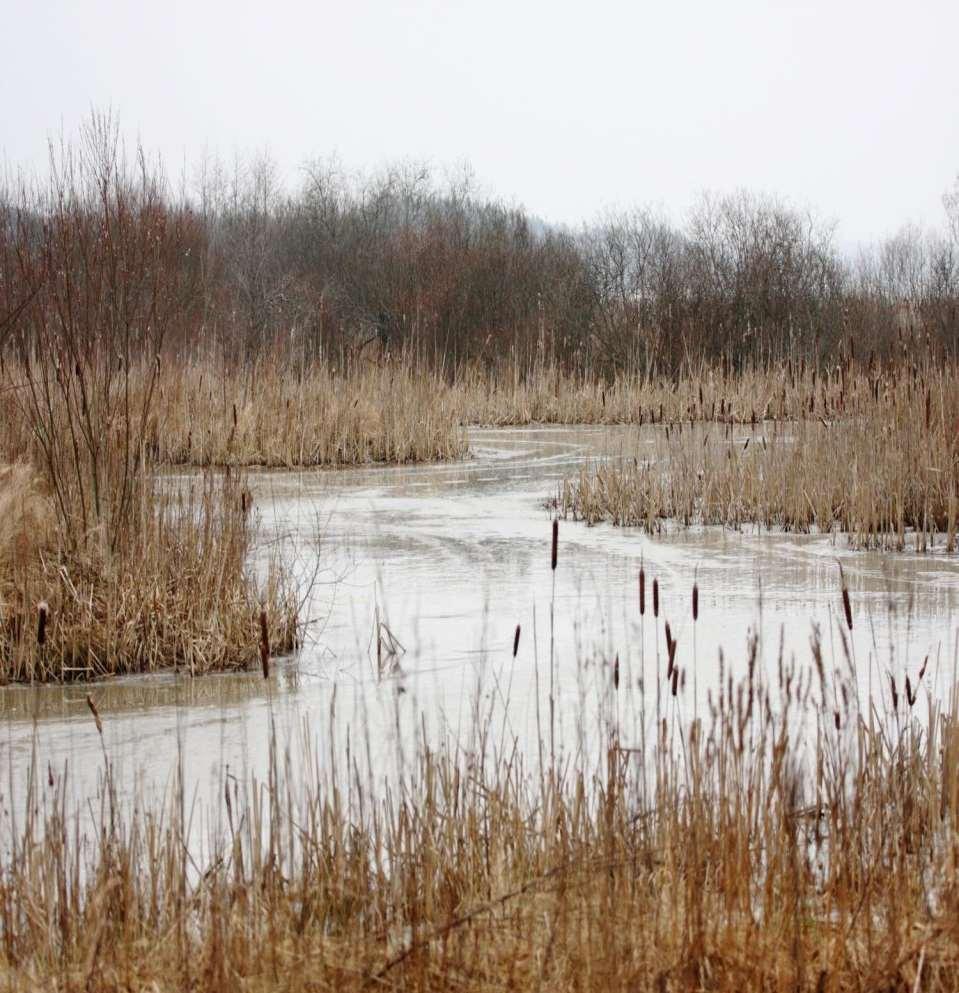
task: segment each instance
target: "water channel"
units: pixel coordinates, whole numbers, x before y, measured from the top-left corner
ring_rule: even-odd
[[[887,693],[889,674],[901,679],[930,659],[921,693],[941,696],[954,681],[959,560],[946,554],[858,552],[843,537],[695,528],[653,538],[638,530],[560,522],[557,569],[551,570],[551,515],[545,504],[562,479],[593,459],[653,445],[652,428],[472,429],[470,459],[455,464],[252,475],[252,485],[262,518],[263,556],[283,549],[308,587],[306,638],[297,656],[277,661],[268,682],[258,673],[126,678],[88,686],[7,687],[0,690],[1,816],[16,817],[29,770],[67,772],[79,803],[97,797],[107,757],[119,788],[130,796],[167,789],[179,759],[192,797],[221,790],[226,768],[236,775],[263,775],[271,734],[295,754],[307,737],[320,755],[351,748],[373,775],[401,766],[424,740],[469,751],[480,746],[478,728],[493,729],[485,746],[536,753],[548,738],[553,749],[580,750],[594,729],[615,719],[626,739],[642,734],[640,681],[650,714],[665,662],[664,620],[670,622],[687,685],[673,706],[703,713],[718,678],[721,647],[727,672],[741,670],[752,634],[761,637],[760,656],[767,669],[783,654],[807,662],[813,625],[819,626],[827,659],[839,668],[841,611],[838,562],[842,561],[855,618],[853,637],[859,693]],[[637,581],[640,564],[661,590],[660,619],[638,613]],[[104,721],[102,742],[85,701],[91,691]],[[693,625],[690,595],[695,581],[701,594],[699,620]],[[612,691],[612,662],[618,655],[623,687]],[[522,628],[515,660],[512,651],[517,624]]]

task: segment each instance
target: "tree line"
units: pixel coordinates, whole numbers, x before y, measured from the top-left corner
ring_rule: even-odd
[[[647,207],[609,213],[577,230],[553,225],[479,189],[468,172],[442,178],[425,166],[402,164],[364,175],[349,174],[333,162],[310,162],[297,189],[286,189],[269,159],[206,165],[177,189],[142,152],[127,161],[114,123],[96,118],[77,143],[56,150],[48,178],[8,180],[0,195],[0,346],[15,335],[21,347],[35,347],[54,324],[87,347],[95,340],[126,348],[189,350],[214,348],[233,361],[248,361],[270,348],[303,359],[409,351],[452,372],[467,362],[495,367],[507,355],[522,363],[544,353],[567,368],[680,370],[686,364],[721,360],[734,366],[793,357],[824,362],[854,347],[882,358],[921,343],[954,356],[959,328],[959,184],[944,196],[944,226],[934,233],[910,226],[852,257],[836,248],[833,224],[783,198],[746,192],[701,195],[682,221]]]

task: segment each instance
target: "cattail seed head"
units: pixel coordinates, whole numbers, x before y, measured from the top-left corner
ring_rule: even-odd
[[[653,579],[653,607],[654,617],[658,618],[659,614],[659,590],[658,579]]]
[[[641,566],[639,573],[639,610],[641,616],[645,614],[646,600],[646,579],[643,567]]]
[[[851,607],[848,589],[845,582],[844,572],[840,561],[839,567],[841,590],[844,614],[848,629],[851,631],[853,627]]]
[[[270,650],[269,633],[267,615],[265,607],[261,607],[259,618],[260,630],[260,643],[259,647],[261,663],[264,679],[269,679],[269,668]]]
[[[679,671],[677,667],[673,667],[672,674],[671,693],[674,698],[677,694],[678,686]]]
[[[891,693],[894,711],[898,712],[899,706],[899,701],[896,683],[894,676],[890,675]]]
[[[517,623],[515,630],[513,646],[513,650],[512,654],[514,659],[516,658],[520,641],[521,631],[521,626]]]
[[[558,519],[554,519],[552,525],[552,539],[551,562],[551,569],[555,571],[557,566],[558,550]]]
[[[37,639],[37,644],[41,646],[45,645],[46,635],[46,631],[48,616],[48,605],[46,601],[41,601],[38,605],[38,616]]]
[[[692,593],[692,613],[694,622],[698,621],[699,607],[699,593],[698,584],[694,582]]]
[[[620,683],[620,672],[619,657],[617,653],[615,659],[613,669],[613,681],[614,689],[618,691]]]

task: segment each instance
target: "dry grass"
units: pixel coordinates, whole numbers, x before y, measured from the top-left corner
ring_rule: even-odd
[[[250,366],[231,370],[214,361],[195,361],[164,369],[158,384],[158,400],[147,443],[156,461],[174,464],[289,467],[400,463],[456,459],[466,454],[467,443],[454,406],[437,377],[401,356],[394,361],[355,361],[339,372],[326,361],[317,361],[304,368],[272,358],[259,360]]]
[[[81,546],[63,540],[44,483],[23,466],[0,470],[0,509],[4,510],[4,550],[10,553],[0,557],[0,681],[65,681],[178,668],[191,674],[248,667],[257,661],[257,622],[261,601],[266,606],[274,651],[289,651],[297,638],[297,600],[283,568],[274,563],[264,580],[255,578],[249,561],[256,530],[251,504],[241,481],[226,477],[203,477],[175,487],[158,480],[147,481],[140,493],[135,522],[121,548],[111,551],[104,542],[92,541]]]
[[[809,990],[953,991],[959,981],[959,910],[955,842],[959,811],[959,698],[942,708],[917,679],[884,715],[858,710],[851,655],[827,661],[815,641],[807,668],[781,659],[768,677],[752,650],[738,684],[720,677],[704,722],[684,723],[675,707],[660,728],[649,713],[646,740],[625,741],[613,722],[600,761],[558,758],[536,772],[514,753],[492,759],[478,730],[475,752],[425,750],[393,782],[362,778],[346,755],[344,782],[322,773],[323,754],[310,754],[305,778],[287,777],[288,762],[274,741],[269,776],[263,784],[227,779],[220,809],[202,811],[210,832],[200,847],[178,792],[164,808],[131,810],[119,804],[107,768],[103,804],[95,814],[70,809],[67,783],[53,774],[34,778],[27,822],[8,839],[0,883],[0,982],[10,990],[297,991],[383,989],[451,990]],[[618,665],[603,696],[637,701]]]
[[[908,542],[923,550],[940,540],[950,551],[955,547],[956,495],[959,490],[959,369],[927,367],[913,375],[870,376],[864,369],[846,372],[843,404],[819,416],[808,417],[808,409],[818,410],[810,393],[806,418],[788,422],[768,421],[749,431],[734,432],[727,426],[707,426],[676,422],[639,437],[635,452],[588,469],[562,485],[556,502],[564,514],[593,523],[604,520],[658,532],[672,523],[719,524],[736,528],[749,524],[797,530],[842,531],[858,546],[904,549]]]
[[[626,372],[607,380],[588,369],[568,372],[544,354],[525,366],[513,354],[487,366],[465,365],[448,375],[432,370],[423,357],[409,351],[390,357],[371,352],[339,363],[321,358],[304,364],[272,352],[247,365],[228,364],[210,356],[180,356],[138,365],[131,375],[131,396],[135,406],[152,386],[151,417],[143,438],[147,458],[160,464],[304,467],[419,462],[460,458],[468,452],[464,425],[591,424],[637,424],[703,421],[731,424],[850,415],[870,401],[877,381],[885,395],[896,382],[913,374],[908,364],[881,372],[842,366],[819,372],[800,363],[732,370],[722,364],[698,366],[677,379]],[[7,421],[0,452],[7,461],[28,456],[37,443],[17,399],[25,389],[22,369],[9,362],[0,378],[0,406]]]
[[[853,410],[860,399],[860,378],[884,384],[913,371],[906,360],[894,369],[862,368],[849,363],[819,370],[801,361],[733,368],[727,362],[688,365],[681,376],[666,376],[653,369],[644,373],[622,372],[610,378],[600,376],[588,367],[569,372],[542,353],[526,366],[511,355],[482,367],[467,366],[457,371],[451,388],[465,423],[501,426],[537,423],[580,424],[627,424],[672,423],[691,420],[724,423],[752,423],[769,418],[796,420],[808,416],[831,416]]]

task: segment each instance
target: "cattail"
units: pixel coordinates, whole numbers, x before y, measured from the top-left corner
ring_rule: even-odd
[[[677,641],[667,635],[667,644],[670,668],[675,672],[677,667],[675,664],[675,656],[677,644]]]
[[[265,607],[261,607],[259,618],[260,628],[260,655],[262,668],[264,679],[269,679],[269,668],[270,648],[267,615]]]
[[[658,618],[659,614],[659,590],[658,579],[654,579],[653,584],[653,607],[654,617]]]
[[[232,412],[233,428],[236,429],[238,420],[237,415],[237,409],[235,401],[232,405]]]
[[[515,630],[513,646],[513,650],[512,654],[514,659],[516,658],[520,641],[521,630],[521,626],[517,623]]]
[[[894,676],[890,675],[891,692],[894,711],[898,711],[899,703],[898,693]]]
[[[698,620],[699,606],[699,595],[698,584],[694,582],[692,593],[692,612],[694,623]]]
[[[41,601],[38,605],[38,616],[37,639],[37,644],[41,646],[45,645],[46,635],[46,631],[48,616],[48,605],[46,601]]]
[[[917,682],[921,682],[923,678],[928,664],[929,656],[925,656],[923,664],[919,672]]]
[[[908,674],[905,678],[905,686],[907,701],[910,708],[915,704],[916,696],[912,689]]]
[[[840,718],[840,714],[837,709],[834,713],[834,719],[835,729],[839,732],[841,725]]]
[[[99,735],[102,737],[102,722],[97,708],[91,695],[87,693],[86,698],[87,704],[94,718],[95,724]]]
[[[554,519],[552,525],[552,539],[551,562],[551,569],[555,571],[557,566],[558,548],[558,519]]]
[[[674,667],[672,671],[672,677],[671,692],[673,697],[676,697],[677,694],[679,671],[677,667]]]
[[[620,682],[620,671],[618,653],[615,658],[613,670],[613,681],[614,689],[618,691]]]
[[[841,590],[844,614],[848,629],[851,631],[853,627],[851,605],[848,590],[845,581],[843,569],[841,563],[839,563]]]
[[[646,579],[643,567],[641,566],[639,573],[639,611],[641,616],[645,614],[646,600]]]

